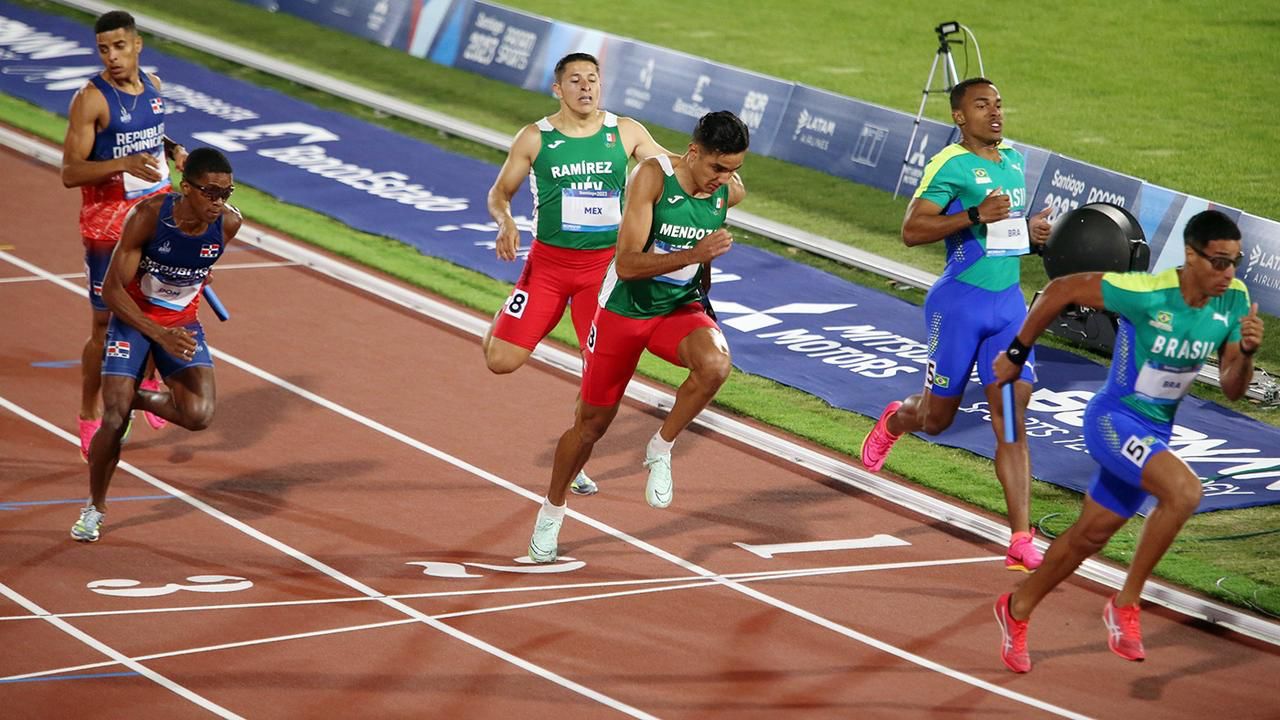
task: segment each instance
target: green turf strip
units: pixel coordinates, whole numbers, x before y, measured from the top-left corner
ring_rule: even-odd
[[[210,13],[208,4],[189,0],[127,2],[125,7],[204,32],[507,133],[556,108],[548,97],[422,61],[297,19],[233,3],[221,3]],[[937,273],[943,268],[942,246],[906,249],[896,235],[906,202],[878,191],[768,158],[750,157],[743,173],[751,192],[744,209]],[[1280,614],[1279,533],[1261,534],[1280,525],[1280,507],[1211,513],[1195,517],[1157,570],[1161,577],[1231,602],[1257,605]],[[505,284],[430,257],[397,242],[357,232],[312,212],[292,207],[248,188],[237,194],[238,205],[251,220],[378,269],[488,314],[500,305],[509,290]],[[757,418],[845,454],[854,454],[873,420],[833,408],[810,395],[737,371],[716,399],[719,407]],[[886,467],[908,479],[1001,515],[1004,500],[988,459],[908,437],[892,455]],[[359,117],[458,152],[497,163],[499,153],[246,69],[149,38],[150,45],[248,81]],[[1054,136],[1058,126],[1043,127],[1044,137],[1020,130],[1028,109],[1011,101],[1015,90],[1032,97],[1032,89],[1001,84],[1010,105],[1010,135],[1116,169],[1126,169],[1111,153],[1137,141],[1128,137],[1100,145],[1108,154],[1084,155]],[[1032,496],[1032,517],[1058,532],[1079,512],[1080,495],[1035,481]],[[921,292],[891,288],[880,278],[758,238],[741,239],[918,303]],[[0,114],[7,122],[60,142],[65,121],[16,100],[0,96]],[[1142,523],[1135,521],[1120,532],[1104,554],[1123,563],[1130,555]],[[1117,80],[1102,73],[1076,77],[1078,86],[1067,84],[1073,103],[1095,92],[1116,96],[1113,90],[1088,86]],[[684,372],[648,357],[639,368],[643,374],[673,385],[682,381]],[[1280,324],[1272,322],[1273,332],[1258,357],[1262,365],[1280,366]],[[1240,135],[1271,132],[1245,114],[1215,112],[1215,120],[1238,122]],[[820,84],[800,70],[782,68],[788,77],[855,95],[858,89],[835,83]],[[1129,167],[1129,171],[1180,190],[1197,191],[1189,178],[1157,178]],[[1043,270],[1029,261],[1024,264],[1024,287],[1030,291],[1044,282]],[[715,54],[725,43],[706,42],[701,54],[752,68],[746,59]],[[852,61],[844,57],[809,69],[840,77]],[[651,127],[659,141],[673,148],[684,147],[685,136]],[[1153,61],[1130,60],[1133,73],[1170,73],[1171,67],[1156,67]],[[904,109],[913,111],[932,48],[924,47],[914,99]],[[572,347],[575,338],[567,320],[554,331],[553,338]],[[894,48],[900,63],[914,68],[919,50]],[[779,55],[769,42],[753,36],[763,58]],[[1278,411],[1241,409],[1274,424]],[[43,10],[86,18],[52,4],[29,3]],[[987,47],[988,71],[994,76],[991,40],[977,27]],[[881,29],[886,36],[909,32],[896,21]],[[1223,190],[1204,189],[1200,194],[1232,203]],[[757,12],[763,4],[740,4],[735,12]],[[871,89],[859,96],[892,105]],[[1216,179],[1237,172],[1229,167],[1212,172]],[[790,46],[796,53],[814,50],[802,43]],[[664,17],[664,3],[647,4]],[[1027,48],[1027,60],[1046,51]],[[1190,172],[1207,169],[1171,162]],[[1011,78],[1034,85],[1019,74],[1006,72]],[[784,73],[766,66],[753,68],[779,75]],[[858,52],[859,62],[870,62],[869,53]],[[703,12],[682,3],[682,12]],[[1145,133],[1158,140],[1161,130]]]

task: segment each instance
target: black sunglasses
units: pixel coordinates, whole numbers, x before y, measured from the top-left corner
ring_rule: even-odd
[[[1210,256],[1192,244],[1192,248],[1194,252],[1207,260],[1215,271],[1221,272],[1226,270],[1230,267],[1238,267],[1244,256],[1243,251],[1234,257],[1216,256]]]
[[[215,202],[219,200],[226,201],[231,196],[235,189],[234,185],[223,187],[210,184],[204,185],[199,185],[189,180],[184,181],[198,191],[211,202]]]

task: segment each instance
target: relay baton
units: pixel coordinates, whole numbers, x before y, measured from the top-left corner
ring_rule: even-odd
[[[229,313],[211,286],[206,285],[202,289],[202,293],[211,308],[220,321],[227,321],[229,318]]]
[[[1004,383],[1001,387],[1003,411],[1004,441],[1011,444],[1015,441],[1014,424],[1013,391],[1012,381]]]

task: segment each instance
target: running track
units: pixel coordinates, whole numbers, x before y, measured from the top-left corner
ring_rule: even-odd
[[[675,455],[676,501],[667,511],[643,503],[642,445],[660,422],[654,411],[628,402],[588,467],[603,489],[592,499],[573,498],[561,541],[563,559],[547,574],[518,573],[557,435],[570,421],[577,378],[532,364],[513,376],[497,378],[484,371],[477,339],[254,249],[229,253],[217,267],[216,284],[234,317],[226,324],[204,317],[218,357],[218,414],[205,433],[135,426],[112,486],[109,520],[101,543],[78,545],[66,533],[86,492],[86,474],[70,435],[78,392],[77,358],[87,325],[75,221],[79,198],[45,166],[0,149],[0,364],[0,706],[5,717],[55,717],[88,712],[97,717],[716,717],[1277,717],[1280,708],[1270,679],[1280,674],[1276,648],[1148,606],[1144,618],[1149,661],[1129,664],[1108,653],[1099,616],[1107,591],[1083,580],[1066,583],[1043,604],[1032,626],[1033,673],[1015,677],[1000,665],[991,601],[1021,577],[1003,570],[1000,549],[714,434],[695,431],[680,439]],[[759,556],[737,546],[878,537],[897,539],[892,546]]]

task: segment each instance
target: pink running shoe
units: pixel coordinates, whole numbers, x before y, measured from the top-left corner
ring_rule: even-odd
[[[1005,558],[1005,569],[1027,572],[1032,572],[1040,566],[1043,560],[1043,554],[1034,546],[1032,533],[1028,532],[1014,533]]]
[[[1123,658],[1132,661],[1143,661],[1145,656],[1140,623],[1140,608],[1137,604],[1129,607],[1116,607],[1115,596],[1111,596],[1105,606],[1102,617],[1108,631],[1108,645],[1111,651]]]
[[[88,463],[89,459],[89,450],[92,439],[101,425],[101,419],[87,420],[78,416],[78,424],[80,443],[80,450],[83,461]]]
[[[1001,657],[1005,665],[1014,673],[1025,673],[1030,671],[1032,667],[1027,646],[1027,633],[1029,620],[1020,621],[1013,618],[1009,612],[1011,593],[1005,593],[995,601],[994,612],[1002,634]]]
[[[144,412],[144,417],[148,424],[155,430],[161,429],[168,424],[168,420],[148,412]],[[139,389],[152,392],[162,392],[161,382],[153,377],[141,381]]]
[[[879,471],[883,466],[891,449],[900,436],[891,434],[887,428],[888,418],[894,414],[903,404],[899,401],[893,401],[885,408],[877,423],[864,439],[861,449],[860,456],[861,461],[865,468],[874,472]]]

